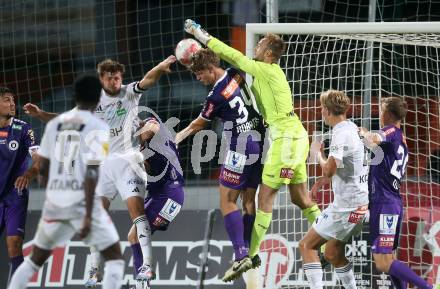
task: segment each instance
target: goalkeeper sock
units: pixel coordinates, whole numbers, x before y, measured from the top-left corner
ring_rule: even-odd
[[[254,224],[252,232],[251,243],[250,249],[249,252],[249,256],[252,257],[256,255],[259,251],[260,245],[270,225],[272,218],[272,213],[266,213],[258,209],[256,215]]]
[[[303,209],[302,211],[304,218],[305,216],[309,223],[309,226],[311,226],[316,219],[321,213],[321,211],[317,205],[318,204],[314,204],[314,205],[308,208]],[[320,247],[320,252],[323,253],[325,252],[325,244]]]
[[[302,212],[304,216],[305,217],[306,217],[309,223],[309,224],[313,224],[313,223],[317,217],[321,214],[321,211],[317,205],[318,204],[314,204],[314,205],[308,208],[303,209]]]
[[[306,275],[311,289],[323,289],[323,271],[320,263],[308,263],[303,265],[304,271]]]
[[[420,289],[431,289],[434,287],[428,283],[423,279],[420,277],[404,263],[398,260],[394,260],[390,266],[388,274],[394,277],[404,281],[408,283],[412,283],[416,287]]]
[[[151,265],[152,263],[152,259],[151,236],[151,230],[149,224],[145,215],[143,215],[138,217],[133,221],[136,227],[137,233],[137,235],[141,249],[143,257],[143,264],[146,265]]]
[[[9,289],[23,289],[27,288],[28,283],[32,277],[40,268],[29,259],[31,258],[26,258],[16,270],[14,274],[13,274],[9,284]]]
[[[139,243],[135,243],[131,245],[131,247],[133,256],[133,260],[134,276],[135,277],[137,276],[139,269],[142,266],[143,262],[143,257],[141,247]]]
[[[250,247],[251,240],[251,236],[254,223],[255,219],[255,215],[245,214],[243,216],[244,235],[244,239],[245,243],[248,248]]]
[[[356,289],[356,282],[354,274],[351,263],[348,263],[348,264],[342,267],[336,268],[335,269],[336,274],[341,282],[344,288],[347,289]]]
[[[241,260],[248,255],[249,248],[245,244],[243,237],[244,235],[243,224],[241,215],[240,210],[236,210],[224,216],[224,224],[230,240],[232,242],[235,254],[235,260]]]

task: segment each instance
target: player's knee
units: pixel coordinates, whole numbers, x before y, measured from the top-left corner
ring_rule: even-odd
[[[377,271],[381,272],[388,273],[390,266],[393,260],[393,258],[391,254],[374,254],[373,256],[375,265],[377,270]]]
[[[133,225],[129,231],[127,237],[128,242],[131,244],[139,243],[138,242],[136,227]]]
[[[324,257],[329,263],[334,264],[338,262],[340,258],[339,254],[337,250],[331,250],[330,248],[326,248],[325,252],[324,253]]]
[[[307,242],[303,239],[299,242],[298,247],[299,245],[299,249],[301,253],[311,250],[313,250],[313,248],[311,248],[311,247],[308,242]]]
[[[245,214],[254,215],[255,215],[255,210],[256,210],[255,206],[255,202],[252,200],[243,200],[243,210]]]
[[[21,237],[17,236],[10,236],[8,237],[7,238],[7,245],[8,253],[9,257],[14,257],[18,256],[23,255],[22,250],[23,243],[23,239]]]
[[[388,266],[382,262],[375,262],[375,265],[378,272],[383,273],[381,272],[387,273],[388,271]]]

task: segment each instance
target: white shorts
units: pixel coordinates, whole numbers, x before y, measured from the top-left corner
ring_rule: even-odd
[[[145,180],[140,175],[139,170],[146,172],[138,163],[131,164],[125,159],[118,157],[108,157],[102,164],[100,168],[100,174],[96,190],[96,195],[105,197],[110,200],[114,199],[118,193],[124,201],[130,197],[137,196],[144,199],[145,193]],[[131,166],[139,166],[136,169]]]
[[[65,245],[82,227],[83,220],[82,218],[78,218],[67,220],[53,221],[55,220],[46,220],[42,217],[39,222],[36,234],[34,238],[34,245],[46,250],[52,250],[53,248]],[[102,251],[119,241],[119,237],[116,229],[109,215],[102,206],[102,202],[96,205],[92,215],[92,219],[91,230],[87,237],[83,240],[86,245],[93,246],[97,251]]]
[[[357,235],[361,232],[363,225],[364,220],[366,215],[368,211],[368,206],[363,206],[358,208],[351,211],[341,211],[334,208],[332,204],[324,210],[317,218],[313,224],[314,230],[322,237],[327,240],[334,239],[346,242],[353,236]]]

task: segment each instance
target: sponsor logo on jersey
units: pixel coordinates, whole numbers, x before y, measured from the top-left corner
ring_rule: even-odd
[[[0,131],[0,138],[7,138],[8,136],[8,131]]]
[[[382,235],[395,235],[398,222],[399,215],[387,214],[380,214],[379,230],[379,234]]]
[[[32,146],[34,143],[35,145],[35,140],[34,131],[31,129],[29,129],[27,133],[31,141]]]
[[[153,222],[153,225],[157,227],[161,227],[166,226],[169,222],[160,216],[157,216]]]
[[[144,183],[144,181],[138,178],[131,178],[133,179],[129,179],[127,182],[128,185],[143,185]]]
[[[283,178],[292,179],[292,178],[294,174],[294,170],[290,168],[282,168],[280,171],[280,178]]]
[[[379,239],[378,247],[385,248],[392,248],[394,245],[394,236],[380,236]]]
[[[9,146],[8,144],[10,150],[13,151],[17,150],[19,147],[19,143],[15,140],[13,140],[9,142]]]
[[[170,222],[174,221],[173,220],[178,214],[180,212],[181,206],[180,204],[169,198],[159,213],[159,215],[165,219]]]
[[[224,169],[221,175],[221,179],[226,182],[231,184],[238,185],[240,182],[240,175],[237,174],[227,170],[228,169]]]
[[[390,134],[394,133],[395,132],[395,128],[393,127],[390,128],[384,131],[384,135],[387,136]]]
[[[245,155],[232,151],[229,150],[227,153],[226,160],[224,166],[227,170],[240,174],[243,173],[246,162],[246,155]]]
[[[138,187],[136,187],[131,191],[134,192],[139,193],[140,191]]]
[[[117,116],[121,116],[126,114],[127,113],[125,108],[121,108],[116,111]]]
[[[225,99],[229,99],[232,96],[235,91],[239,86],[236,80],[234,79],[232,79],[223,90],[221,93],[221,94]]]
[[[214,104],[210,102],[208,102],[207,108],[204,114],[205,116],[205,117],[209,118],[214,109]]]
[[[22,129],[22,125],[14,124],[12,125],[12,129],[19,130],[21,131]]]

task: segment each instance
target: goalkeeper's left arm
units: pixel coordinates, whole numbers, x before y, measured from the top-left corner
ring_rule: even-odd
[[[221,41],[216,38],[211,36],[205,31],[201,29],[200,25],[192,20],[188,19],[185,22],[185,31],[195,36],[198,40],[204,44],[218,55],[222,59],[234,66],[245,72],[250,74],[255,77],[264,77],[268,70],[264,68],[268,65],[262,62],[256,61],[244,55],[239,51],[227,45]]]

